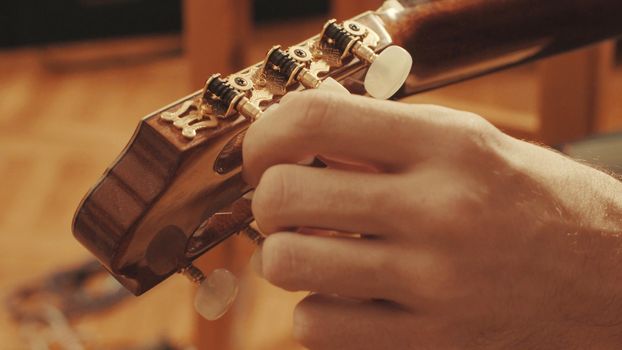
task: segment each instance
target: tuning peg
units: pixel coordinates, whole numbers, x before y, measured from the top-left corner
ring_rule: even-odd
[[[306,49],[302,47],[291,47],[288,51],[282,50],[280,45],[276,45],[268,52],[262,66],[261,71],[264,76],[269,76],[269,71],[284,77],[286,81],[283,85],[284,89],[297,81],[302,84],[305,88],[312,89],[317,88],[321,81],[305,67],[311,60],[312,54]]]
[[[367,92],[373,97],[379,99],[387,99],[394,95],[399,90],[406,80],[409,75],[413,61],[411,55],[404,49],[398,46],[390,46],[374,58],[369,68],[365,78],[364,85]]]
[[[230,116],[236,111],[249,120],[255,120],[261,116],[262,110],[245,96],[244,92],[232,86],[230,82],[224,79],[218,74],[213,74],[207,81],[202,93],[202,104],[201,108],[210,111],[214,108],[211,104],[216,102],[223,103],[226,107],[226,111],[223,116],[226,118]],[[245,84],[250,88],[251,82],[241,78],[237,78],[240,79],[238,86]]]
[[[216,320],[223,316],[229,309],[235,300],[238,292],[238,281],[235,275],[225,269],[218,269],[213,271],[206,277],[201,270],[191,264],[180,272],[185,275],[193,282],[199,284],[194,301],[195,310],[204,318],[211,321]]]
[[[365,33],[361,25],[352,22],[347,26],[352,30],[357,30],[354,34],[339,24],[333,19],[326,23],[320,36],[322,42],[339,50],[342,54],[341,58],[343,59],[351,55],[370,65],[365,80],[365,87],[367,92],[373,97],[380,99],[386,99],[395,94],[406,80],[412,66],[412,58],[408,52],[399,46],[392,46],[384,50],[381,54],[377,55],[372,48],[365,44],[360,33]]]
[[[240,232],[242,234],[248,238],[255,244],[258,246],[262,245],[265,239],[265,236],[260,232],[256,222],[254,220],[250,225]]]
[[[195,296],[194,305],[197,312],[203,317],[208,320],[216,320],[223,316],[229,309],[235,300],[238,293],[238,281],[235,275],[225,269],[216,269],[200,284]]]

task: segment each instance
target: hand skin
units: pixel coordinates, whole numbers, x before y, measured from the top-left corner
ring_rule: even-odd
[[[256,189],[252,208],[259,227],[268,235],[261,252],[261,267],[264,278],[285,290],[314,292],[297,306],[294,313],[294,337],[311,349],[622,349],[622,183],[610,176],[544,148],[509,137],[477,115],[431,105],[411,105],[315,91],[288,94],[277,109],[271,111],[251,126],[244,142],[244,177]],[[363,234],[361,238],[297,233],[300,228]],[[295,164],[317,154],[332,166],[323,170]]]

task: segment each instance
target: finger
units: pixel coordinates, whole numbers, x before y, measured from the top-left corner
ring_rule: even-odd
[[[304,346],[310,349],[338,349],[342,350],[353,349],[406,349],[417,348],[414,342],[418,339],[413,335],[420,330],[416,329],[415,316],[391,304],[385,302],[349,300],[333,296],[315,294],[307,297],[298,304],[294,312],[293,333],[294,338]]]
[[[427,107],[421,106],[416,108],[410,105],[387,101],[380,101],[364,97],[330,93],[323,91],[308,91],[301,93],[290,93],[274,111],[267,113],[250,127],[245,139],[243,152],[245,160],[244,166],[245,178],[251,185],[256,185],[262,173],[272,165],[280,163],[295,163],[310,156],[320,155],[351,160],[375,165],[390,170],[402,168],[413,155],[429,147],[425,145],[436,139],[436,135],[432,135],[429,125],[436,124],[436,116]]]
[[[302,227],[323,229],[382,236],[394,235],[404,212],[403,204],[391,194],[400,192],[400,182],[387,174],[358,173],[332,169],[320,169],[294,165],[277,165],[265,172],[255,191],[252,204],[254,216],[262,232],[267,234]],[[382,215],[377,214],[379,207],[383,209]]]
[[[277,286],[292,291],[309,291],[330,294],[337,294],[355,298],[373,299],[391,299],[396,297],[395,290],[388,290],[384,287],[390,280],[391,271],[387,271],[387,265],[392,263],[385,250],[378,248],[376,242],[360,239],[336,238],[321,237],[290,233],[278,233],[268,237],[262,248],[262,269],[263,275],[268,281]]]
[[[263,276],[274,285],[292,291],[309,291],[327,294],[332,294],[361,299],[381,299],[394,301],[406,305],[422,305],[428,300],[435,299],[441,289],[447,287],[450,275],[445,262],[433,252],[420,249],[410,249],[410,254],[405,254],[396,247],[390,245],[386,242],[374,240],[349,238],[320,237],[291,233],[278,233],[268,237],[264,243],[261,255]]]

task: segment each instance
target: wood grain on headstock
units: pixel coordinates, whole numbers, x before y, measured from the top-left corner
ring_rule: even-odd
[[[239,178],[239,172],[233,171],[226,174],[216,174],[210,168],[220,151],[234,135],[249,124],[243,118],[221,122],[218,128],[210,130],[190,142],[167,123],[159,119],[159,112],[142,120],[132,140],[124,152],[85,199],[75,217],[74,230],[76,237],[100,259],[126,287],[136,294],[140,294],[197,257],[186,255],[186,245],[188,237],[204,219],[244,194],[245,185]],[[236,232],[223,232],[223,237],[215,237],[215,244]],[[137,281],[128,276],[140,276]]]

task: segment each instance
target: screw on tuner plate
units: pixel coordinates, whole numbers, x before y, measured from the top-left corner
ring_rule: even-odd
[[[408,52],[399,46],[390,46],[378,55],[373,49],[365,45],[362,40],[366,34],[362,27],[355,22],[347,22],[343,25],[339,25],[336,20],[332,19],[325,24],[321,33],[320,38],[321,43],[335,48],[341,52],[341,59],[344,59],[352,55],[364,62],[370,64],[365,80],[365,89],[371,96],[380,99],[387,99],[396,93],[406,80],[410,72],[412,65],[412,58]]]

